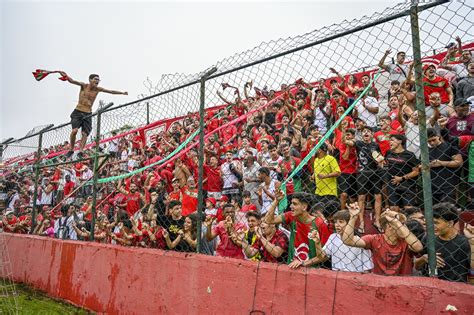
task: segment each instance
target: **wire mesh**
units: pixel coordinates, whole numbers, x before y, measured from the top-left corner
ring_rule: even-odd
[[[438,1],[419,5],[420,38],[424,77],[417,81],[413,71],[413,49],[409,3],[403,3],[371,16],[347,21],[296,37],[271,41],[217,62],[217,72],[205,79],[204,126],[199,125],[199,112],[201,79],[206,71],[191,75],[164,75],[156,85],[149,78],[143,83],[147,91],[137,101],[101,111],[100,144],[98,151],[94,143],[98,116],[91,117],[93,128],[82,156],[67,157],[71,126],[66,124],[44,132],[38,204],[40,213],[33,233],[57,238],[87,240],[91,235],[98,242],[192,252],[243,259],[290,264],[293,269],[302,266],[392,275],[429,275],[452,281],[467,282],[471,266],[470,255],[473,242],[472,217],[472,187],[473,83],[471,7],[467,3]],[[27,223],[34,185],[33,168],[38,141],[37,136],[24,139],[4,149],[4,171],[7,175],[4,198],[9,207]],[[421,180],[419,116],[423,117],[427,117],[430,184]],[[426,247],[432,240],[437,252],[437,275],[428,273]],[[415,85],[423,85],[426,104],[422,112],[416,109]],[[431,185],[433,209],[424,205],[424,185]],[[205,133],[204,154],[199,156],[197,135],[201,130]],[[434,217],[434,235],[427,235],[425,216]],[[99,156],[97,170],[92,166],[94,156]],[[202,175],[198,170],[200,159],[204,163]],[[199,205],[199,193],[204,195],[204,205]],[[95,195],[93,175],[98,177]],[[196,189],[202,181],[203,191]],[[93,195],[97,206],[93,210]]]

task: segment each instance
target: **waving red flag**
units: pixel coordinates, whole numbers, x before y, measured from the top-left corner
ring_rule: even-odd
[[[50,71],[40,69],[36,69],[36,71],[31,73],[33,74],[33,75],[37,81],[41,81],[43,79],[52,72]]]
[[[52,71],[40,69],[36,69],[35,72],[32,72],[33,75],[37,81],[40,81],[50,74],[53,73],[59,73],[63,71],[61,71],[55,70],[57,71]],[[59,80],[65,81],[69,80],[68,79],[67,75],[59,77]]]

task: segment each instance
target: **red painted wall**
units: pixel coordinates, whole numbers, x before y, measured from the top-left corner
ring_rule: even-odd
[[[388,277],[311,269],[291,270],[286,266],[235,260],[192,254],[187,255],[156,250],[132,248],[81,242],[61,241],[33,236],[5,234],[15,281],[27,283],[54,296],[95,311],[113,314],[250,314],[329,314],[368,314],[380,313],[401,314],[431,314],[450,313],[444,311],[448,304],[454,305],[459,310],[454,314],[472,314],[474,310],[474,287],[468,285],[441,281],[436,279],[399,277]]]

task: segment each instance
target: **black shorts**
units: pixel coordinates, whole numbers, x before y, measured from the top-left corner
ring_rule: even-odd
[[[372,171],[363,171],[358,173],[357,176],[358,195],[365,195],[371,192],[375,194],[381,194],[382,188],[384,181],[384,170],[380,170]]]
[[[91,113],[88,113],[80,111],[76,109],[70,115],[72,127],[73,129],[77,129],[81,128],[82,133],[89,135],[91,133],[92,129],[92,120]]]
[[[410,206],[416,206],[416,185],[412,185],[408,186],[400,185],[396,186],[389,182],[387,185],[388,198],[389,206],[397,206],[401,207]]]
[[[340,193],[346,193],[350,196],[356,196],[357,194],[357,179],[356,174],[351,174],[341,173],[341,174],[337,179],[338,185],[338,189]]]

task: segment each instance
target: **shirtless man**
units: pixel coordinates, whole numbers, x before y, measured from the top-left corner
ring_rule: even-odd
[[[99,92],[103,92],[111,94],[115,94],[128,95],[128,92],[123,92],[106,89],[98,86],[99,82],[100,82],[99,75],[95,74],[89,75],[89,84],[75,81],[64,72],[59,72],[63,76],[67,76],[67,81],[73,84],[81,87],[79,97],[79,101],[76,107],[70,116],[71,118],[72,130],[70,136],[70,149],[66,156],[70,158],[73,154],[77,133],[80,127],[81,129],[82,135],[78,157],[82,157],[82,151],[85,145],[88,136],[92,129],[92,119],[90,115],[92,112],[92,106]]]

